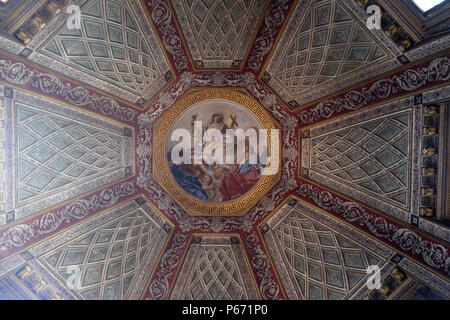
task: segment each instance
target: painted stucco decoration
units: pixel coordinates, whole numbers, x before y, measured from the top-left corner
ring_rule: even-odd
[[[16,247],[22,247],[32,240],[40,236],[52,233],[59,229],[64,224],[83,219],[93,212],[106,208],[114,204],[122,198],[130,195],[135,192],[135,187],[133,183],[127,182],[117,185],[110,189],[104,189],[100,194],[94,195],[86,199],[80,199],[70,203],[61,209],[51,212],[49,212],[27,224],[19,224],[10,228],[0,235],[0,251],[4,251]]]
[[[54,95],[69,103],[78,106],[91,108],[99,111],[103,114],[115,117],[123,121],[133,121],[137,111],[130,108],[120,105],[116,100],[100,95],[94,93],[81,86],[77,86],[67,81],[66,82],[54,75],[30,68],[22,63],[10,59],[6,60],[1,59],[0,62],[0,75],[3,80],[18,85],[29,86],[45,94]]]
[[[120,88],[125,72],[101,71],[118,79],[104,82],[61,58],[53,59],[42,52],[43,44],[51,44],[64,19],[61,15],[45,26],[26,44],[18,34],[0,38],[0,151],[9,156],[0,160],[0,283],[10,287],[23,287],[31,276],[37,276],[45,288],[45,294],[26,286],[32,298],[88,299],[94,297],[129,297],[153,300],[170,299],[174,297],[223,297],[234,296],[277,300],[310,297],[374,299],[365,285],[365,269],[373,262],[383,268],[383,273],[402,279],[418,288],[415,277],[442,297],[449,298],[450,261],[449,232],[433,218],[422,215],[433,211],[432,204],[420,212],[422,202],[439,196],[432,180],[439,176],[442,157],[442,137],[436,129],[446,116],[442,101],[450,100],[449,36],[420,43],[405,51],[383,32],[370,34],[360,26],[367,18],[365,8],[353,0],[317,1],[266,0],[253,8],[243,1],[190,1],[188,8],[176,7],[168,0],[81,0],[80,5],[87,23],[93,11],[98,38],[112,56],[112,48],[128,50],[134,39],[146,40],[137,48],[158,47],[152,66],[165,65],[164,69],[154,71],[159,79],[155,90],[138,100],[129,88]],[[215,191],[210,188],[209,178],[196,177],[206,198],[196,197],[174,179],[166,154],[174,145],[167,139],[176,126],[189,130],[194,115],[206,126],[280,129],[280,165],[277,177],[261,188],[263,177],[233,195],[220,191],[224,177],[213,177],[215,170],[207,173],[217,185]],[[367,153],[362,142],[351,145],[372,160],[392,146],[405,151],[405,169],[399,178],[409,177],[400,190],[374,194],[384,202],[388,196],[417,197],[410,204],[403,200],[389,203],[398,210],[413,208],[402,217],[363,201],[348,190],[352,187],[348,178],[341,188],[314,180],[312,167],[303,167],[305,138],[319,142],[307,150],[321,154],[309,157],[311,161],[341,146],[330,142],[333,134],[342,134],[343,128],[365,139],[376,138],[380,148]],[[53,198],[24,217],[15,206],[8,210],[8,169],[26,182],[30,165],[11,166],[12,152],[23,146],[20,160],[46,163],[63,176],[69,173],[52,164],[56,158],[63,158],[76,143],[64,150],[61,138],[73,133],[69,124],[88,134],[77,142],[90,150],[76,160],[89,162],[98,149],[110,148],[104,155],[126,159],[119,178],[102,180],[86,192],[70,191],[64,199],[43,191],[42,199]],[[303,48],[286,44],[306,36],[311,40],[306,49],[308,58],[324,58],[312,63],[329,73],[365,56],[356,74],[349,69],[334,79],[334,73],[323,82],[317,74],[315,86],[289,100],[273,85],[275,76],[286,77],[286,81],[307,78],[289,73],[294,67],[274,75],[271,64],[278,59],[288,66],[293,56],[302,63]],[[195,29],[191,33],[205,35],[204,44],[226,44],[218,35],[241,36],[248,42],[229,40],[237,50],[236,60],[228,59],[226,47],[201,48],[205,61],[197,60],[183,24]],[[85,285],[80,292],[67,288],[61,276],[70,261],[88,271],[98,262],[97,275],[82,278],[98,282]],[[314,282],[319,275],[322,295],[300,292],[294,281]],[[39,142],[28,151],[25,139],[18,142],[13,131],[39,134]],[[132,152],[124,153],[107,139],[113,130],[125,139]],[[233,19],[232,30],[214,33],[207,28],[217,22]],[[116,57],[97,57],[91,50],[86,55],[90,63],[116,63]],[[219,285],[198,285],[197,281],[205,281],[210,271],[215,281],[224,281]],[[20,131],[8,122],[15,110],[23,127]],[[338,62],[326,58],[331,41],[335,55],[345,52]],[[249,19],[257,24],[251,34],[240,33]],[[396,119],[378,110],[389,108],[396,103]],[[110,36],[114,30],[124,35],[118,47]],[[83,43],[95,43],[85,29],[80,36]],[[294,262],[303,262],[308,269],[315,264],[321,268],[296,270]],[[45,138],[50,128],[57,128],[54,135],[58,142]],[[56,43],[61,50],[67,35],[60,33]],[[398,136],[384,135],[383,127],[399,131]],[[344,36],[340,45],[323,36]],[[109,10],[99,13],[92,9],[99,3]],[[127,14],[134,17],[142,30],[135,29]],[[386,170],[396,167],[387,163],[396,157],[386,156]],[[421,188],[421,176],[426,176],[428,188]],[[140,251],[145,259],[140,259],[127,249]],[[345,252],[337,258],[323,255],[323,250],[330,254]],[[296,20],[306,22],[306,26],[290,26]],[[32,114],[37,107],[45,111],[39,117]],[[344,276],[349,269],[358,282]],[[60,63],[57,68],[47,68],[51,61]],[[181,21],[183,9],[191,21]],[[431,167],[424,167],[422,159],[429,159]],[[212,110],[207,110],[208,101],[215,101]],[[331,129],[314,135],[323,126]],[[365,179],[376,184],[378,176]],[[362,198],[370,195],[359,187]],[[137,70],[132,80],[141,81]],[[252,16],[252,10],[261,10],[260,15]],[[151,220],[157,224],[157,229],[150,229]],[[202,296],[198,289],[212,291]],[[236,271],[243,273],[238,277],[231,279]],[[235,205],[244,198],[252,201]],[[34,159],[36,149],[43,151]],[[198,251],[200,260],[192,261]],[[149,57],[143,51],[139,59]],[[342,120],[342,127],[332,125]],[[395,171],[389,177],[396,180]]]
[[[353,111],[367,106],[375,102],[393,96],[417,90],[433,83],[445,82],[450,79],[450,58],[447,56],[433,59],[425,65],[415,68],[405,70],[397,75],[376,81],[369,86],[359,89],[350,91],[339,97],[321,102],[314,106],[298,113],[298,117],[303,124],[311,124],[318,121],[330,118],[345,111]]]
[[[163,44],[166,49],[172,56],[174,60],[176,69],[180,72],[185,71],[188,67],[188,61],[185,52],[183,48],[183,44],[181,39],[178,35],[176,30],[173,24],[173,17],[168,5],[165,1],[157,0],[148,1],[148,5],[151,11],[151,17],[153,21],[159,30],[162,35]]]

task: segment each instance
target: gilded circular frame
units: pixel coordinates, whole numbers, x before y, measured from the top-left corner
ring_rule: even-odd
[[[269,129],[279,129],[279,126],[267,110],[249,95],[233,89],[209,89],[204,89],[194,90],[187,94],[183,97],[167,111],[166,111],[154,125],[153,146],[153,177],[189,215],[224,216],[242,216],[248,211],[279,181],[281,165],[281,135],[279,143],[276,145],[280,156],[278,169],[276,174],[272,175],[263,175],[251,191],[236,199],[222,202],[210,202],[199,199],[193,196],[186,191],[177,183],[170,170],[166,157],[167,152],[166,147],[166,143],[160,143],[167,141],[172,125],[183,112],[195,104],[209,100],[227,100],[236,103],[241,107],[248,110],[262,125],[264,129],[268,129],[269,139],[271,138]],[[271,153],[275,150],[270,150]]]

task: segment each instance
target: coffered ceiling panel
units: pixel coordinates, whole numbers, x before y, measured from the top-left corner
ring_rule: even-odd
[[[245,255],[241,247],[240,241],[238,237],[219,236],[207,236],[203,237],[194,237],[191,242],[189,249],[172,293],[172,298],[176,299],[191,300],[241,300],[258,299],[257,291],[250,272]]]
[[[44,43],[40,51],[53,56],[58,59],[83,68],[87,71],[109,79],[118,85],[122,85],[135,93],[142,94],[147,87],[151,86],[162,73],[150,51],[149,45],[138,29],[131,11],[125,3],[121,4],[108,1],[95,0],[82,10],[82,20],[83,28],[71,30],[64,27]]]
[[[414,132],[414,127],[419,125],[420,119],[413,120],[414,114],[408,99],[402,102],[388,105],[361,112],[343,119],[314,127],[302,133],[302,173],[316,181],[332,186],[349,195],[355,196],[355,191],[359,194],[358,199],[408,221],[410,213],[417,211],[417,203],[412,203],[413,196],[413,179],[410,175],[419,174],[414,165],[415,153],[419,152],[410,142],[421,138]],[[339,186],[335,185],[330,181],[336,181]],[[390,209],[382,206],[384,202]]]
[[[373,247],[369,249],[349,238],[352,233],[345,233],[345,227],[339,224],[325,225],[326,219],[317,219],[322,213],[313,210],[304,204],[299,203],[294,210],[287,205],[273,216],[268,222],[268,227],[264,237],[280,274],[282,280],[291,299],[322,300],[332,300],[349,299],[359,289],[365,290],[365,281],[367,277],[367,269],[370,265],[382,267],[386,263],[389,250]]]
[[[30,43],[30,47],[36,47],[37,52],[62,64],[51,66],[56,70],[61,71],[69,76],[76,77],[79,73],[75,72],[71,73],[64,64],[89,76],[85,79],[91,79],[94,86],[105,89],[114,95],[135,102],[141,98],[148,100],[161,90],[171,78],[169,68],[162,49],[138,1],[88,0],[81,7],[81,23],[80,28],[68,29],[67,19],[60,19],[51,26],[57,30],[51,33],[47,31],[43,32]],[[39,63],[44,63],[49,60],[37,54],[29,57]],[[105,81],[109,85],[101,85]]]
[[[42,209],[83,193],[100,187],[131,174],[132,166],[132,129],[125,127],[107,121],[31,95],[21,91],[11,89],[9,97],[4,100],[6,121],[5,136],[8,152],[5,158],[5,177],[7,184],[4,189],[5,212],[10,213],[2,218],[2,224],[26,216]],[[5,89],[0,85],[0,91]]]
[[[305,3],[310,1],[299,1],[290,21],[268,65],[264,78],[292,108],[307,102],[314,92],[316,100],[322,94],[319,90],[332,82],[334,86],[339,79],[344,78],[351,82],[357,79],[355,75],[361,72],[367,72],[381,63],[389,63],[393,56],[392,52],[379,40],[385,40],[381,32],[368,30],[362,22],[343,1],[314,1],[305,9]],[[362,10],[356,6],[354,10]],[[332,90],[326,94],[332,94]]]
[[[397,114],[393,114],[352,127],[312,138],[311,150],[312,154],[312,164],[311,169],[340,180],[382,198],[397,205],[407,208],[409,207],[410,191],[409,171],[411,159],[410,152],[410,134],[411,112],[407,111]]]
[[[194,66],[198,69],[239,69],[257,29],[255,26],[257,26],[263,11],[266,1],[232,0],[221,0],[217,1],[203,0],[175,0],[172,4],[189,48],[191,56],[194,61]]]
[[[70,290],[71,294],[82,299],[93,300],[103,299],[101,300],[136,298],[140,296],[149,274],[155,266],[155,259],[160,253],[170,235],[171,228],[155,209],[147,204],[142,197],[108,210],[91,222],[82,224],[76,228],[78,236],[67,243],[59,236],[50,243],[46,243],[33,247],[30,251],[50,275],[64,284]]]
[[[369,205],[406,222],[412,221],[417,215],[431,215],[439,211],[437,204],[437,196],[444,192],[439,190],[444,178],[437,175],[442,165],[436,160],[442,152],[437,151],[439,142],[446,138],[441,134],[446,126],[440,127],[437,118],[442,117],[440,104],[414,104],[413,98],[409,97],[353,114],[340,119],[317,125],[301,131],[301,152],[302,156],[300,174],[306,177]],[[449,239],[448,228],[436,226],[435,230],[439,230],[444,238]]]
[[[71,274],[67,267],[78,267],[81,275],[78,285],[80,294],[87,299],[122,299],[127,297],[138,273],[144,264],[161,229],[155,224],[142,212],[135,210],[119,219],[75,240],[68,244],[41,257],[40,260],[57,276],[67,280]]]

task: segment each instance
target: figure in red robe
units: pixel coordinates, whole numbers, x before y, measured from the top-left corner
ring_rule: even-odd
[[[235,164],[227,167],[226,170],[221,182],[220,181],[219,189],[223,196],[223,201],[228,201],[238,197],[248,192],[258,181],[260,177],[259,170],[253,168],[250,170],[243,173],[238,173],[240,166],[239,164]]]

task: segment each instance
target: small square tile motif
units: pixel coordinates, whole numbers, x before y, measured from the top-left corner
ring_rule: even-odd
[[[132,132],[130,128],[125,128],[127,127],[123,128],[123,132],[124,136],[129,137],[131,137]]]
[[[269,231],[269,226],[266,224],[265,224],[261,227],[261,231],[263,234],[267,233],[268,229]]]
[[[166,222],[163,226],[163,228],[166,233],[170,233],[171,229],[170,224],[169,226]]]
[[[231,237],[230,240],[232,244],[239,244],[240,242],[238,237]]]
[[[193,244],[197,244],[201,243],[202,238],[197,236],[193,236],[191,241]]]
[[[169,71],[167,71],[164,76],[164,77],[166,81],[167,82],[171,81],[173,78],[173,76],[171,72]]]
[[[414,96],[414,105],[417,105],[422,104],[423,100],[423,95],[421,94]]]
[[[266,83],[269,83],[271,79],[271,75],[269,73],[265,72],[261,80]]]
[[[419,223],[419,217],[412,215],[411,218],[411,224],[417,227]]]
[[[140,205],[141,205],[145,204],[146,200],[141,197],[140,197],[136,199],[135,198],[136,203]]]
[[[409,63],[410,61],[405,55],[401,55],[397,57],[397,59],[400,63],[405,64]]]
[[[34,51],[28,48],[26,48],[22,50],[19,54],[21,56],[26,58],[30,56],[29,55]]]
[[[232,69],[239,69],[241,65],[242,61],[243,60],[234,60],[231,66]]]
[[[292,108],[298,107],[299,105],[297,101],[293,100],[292,100],[288,102],[288,105]]]
[[[397,264],[403,259],[403,256],[399,255],[400,254],[395,254],[391,259],[391,261]]]
[[[7,212],[6,217],[6,223],[7,223],[11,222],[15,220],[15,212],[14,210],[12,211]]]
[[[5,87],[4,90],[4,96],[7,98],[13,99],[14,94],[14,90],[13,88]]]

